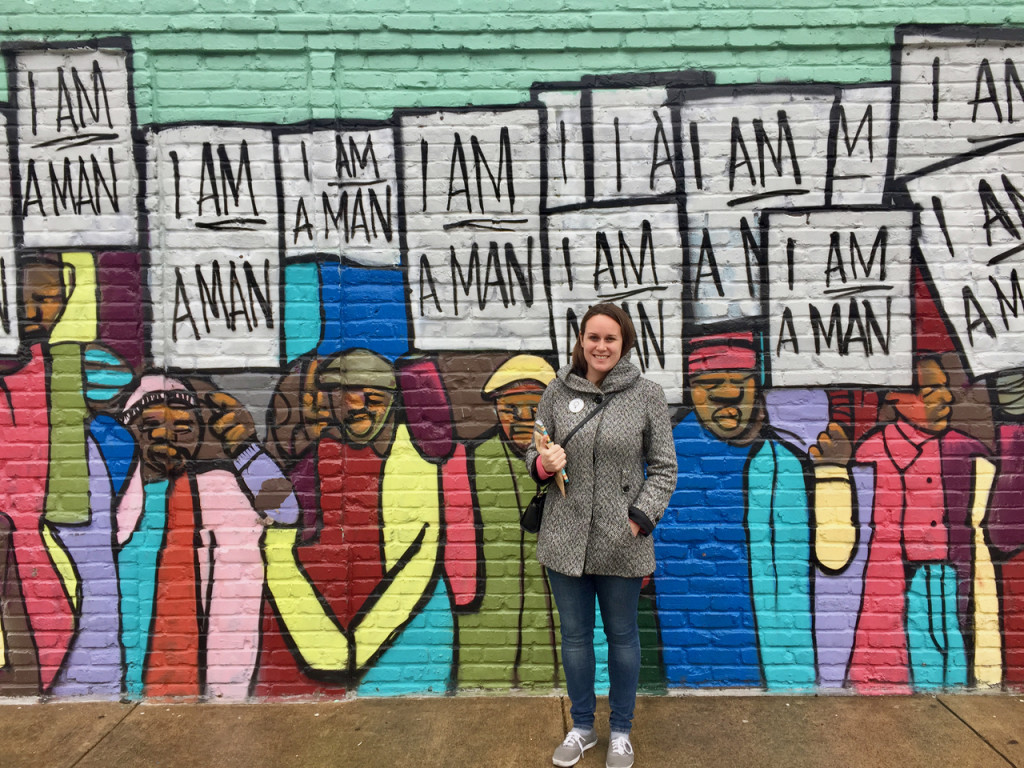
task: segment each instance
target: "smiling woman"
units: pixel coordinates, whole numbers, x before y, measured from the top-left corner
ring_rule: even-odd
[[[540,483],[566,468],[572,480],[564,493],[547,493],[536,556],[547,572],[560,619],[562,658],[574,725],[552,756],[554,766],[574,766],[598,740],[595,728],[595,600],[599,605],[608,643],[610,731],[607,768],[628,768],[634,764],[630,738],[641,660],[637,607],[643,578],[655,570],[653,532],[675,488],[677,466],[665,393],[659,385],[644,378],[628,358],[637,336],[629,315],[617,304],[601,303],[591,306],[582,318],[580,334],[572,353],[572,364],[563,367],[544,393],[536,415],[551,431],[527,452],[527,465]]]

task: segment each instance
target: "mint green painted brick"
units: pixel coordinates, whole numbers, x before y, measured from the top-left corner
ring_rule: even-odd
[[[641,17],[636,12],[617,11],[615,12],[598,12],[587,15],[587,23],[593,29],[607,29],[622,30],[634,28],[638,25],[645,28],[651,27],[645,15]],[[679,24],[678,16],[672,21],[673,25]]]
[[[457,11],[463,10],[463,4],[457,0],[409,0],[409,9],[419,12],[434,12]]]
[[[246,90],[275,90],[279,88],[296,89],[305,89],[307,84],[306,74],[302,71],[289,70],[276,72],[256,71],[242,71],[236,74],[232,81],[234,87]]]
[[[278,14],[273,17],[277,29],[282,32],[308,32],[314,30],[330,29],[330,16],[323,14],[289,13],[291,14]]]
[[[755,27],[762,28],[774,28],[778,27],[787,28],[798,28],[803,25],[806,12],[802,11],[792,10],[782,13],[777,10],[753,10],[750,14],[750,24]]]
[[[155,104],[161,108],[168,107],[190,107],[195,108],[211,105],[211,95],[209,91],[197,91],[189,89],[177,90],[166,89],[160,91],[156,99]]]
[[[307,38],[305,34],[295,33],[271,33],[267,33],[257,34],[254,48],[260,50],[286,51],[305,50],[307,46]]]
[[[409,9],[410,5],[409,0],[373,0],[372,5],[364,6],[371,15],[380,13],[399,12]],[[310,13],[319,13],[338,14],[340,3],[336,0],[302,0],[302,9]],[[352,7],[359,7],[354,3],[348,3]],[[292,0],[291,9],[295,6],[294,0]],[[453,0],[453,5],[458,5]],[[416,8],[420,7],[417,2]],[[343,14],[347,15],[357,15],[355,14]]]
[[[184,71],[191,72],[207,68],[208,56],[182,54],[175,57],[164,59],[161,68],[165,71]]]
[[[410,12],[399,14],[386,14],[378,16],[381,28],[390,31],[401,31],[442,30],[446,27],[442,21],[448,17],[441,15],[436,16],[428,13]]]
[[[276,18],[269,15],[243,15],[229,15],[222,17],[220,24],[221,29],[232,30],[249,32],[268,31],[276,29]]]
[[[200,0],[200,5],[203,12],[210,15],[220,15],[232,13],[241,13],[252,12],[254,9],[254,0]]]
[[[332,89],[334,81],[334,72],[332,68],[331,70],[314,70],[310,72],[308,79],[308,84],[312,92],[311,96],[316,95],[317,90]]]
[[[326,69],[333,69],[337,54],[333,51],[321,51],[310,51],[308,54],[308,61],[311,68],[315,70]]]
[[[329,17],[329,28],[334,31],[349,31],[353,32],[378,30],[382,28],[380,16],[376,13],[369,14],[365,13],[357,14],[350,13],[346,14],[331,14]],[[379,12],[384,12],[384,8]]]
[[[602,31],[580,30],[578,31],[570,31],[562,36],[562,46],[567,49],[586,49],[598,51],[604,49],[612,50],[621,45],[623,37],[622,31]],[[514,35],[515,48],[526,49],[543,49],[547,47],[545,41],[551,39],[542,33],[521,32]]]
[[[437,82],[437,78],[436,74],[428,72],[409,72],[393,75],[393,81],[394,86],[405,89],[427,88],[435,86]]]
[[[418,62],[417,66],[426,71],[446,72],[451,71],[464,71],[468,69],[503,69],[509,66],[509,57],[504,54],[491,55],[486,53],[470,54],[463,52],[433,52],[427,51],[414,55]],[[384,57],[376,56],[372,63],[387,68],[391,68],[390,57]]]
[[[295,5],[294,0],[254,0],[253,5],[253,11],[257,13],[278,13],[289,12],[293,10]]]
[[[839,7],[829,9],[815,9],[805,11],[802,15],[805,24],[809,26],[827,26],[831,27],[853,25],[857,23],[857,15],[849,9]]]
[[[407,33],[388,32],[377,34],[366,32],[361,32],[356,35],[351,45],[354,50],[368,51],[389,50],[409,50],[413,48],[413,36]]]
[[[187,78],[183,78],[180,71],[156,73],[153,78],[153,87],[160,91],[169,91],[178,89],[185,81],[190,88],[216,90],[224,87],[226,81],[222,72],[200,71],[189,72]],[[136,76],[136,89],[142,85]]]

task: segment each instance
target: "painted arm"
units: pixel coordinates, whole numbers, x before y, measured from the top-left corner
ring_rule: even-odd
[[[853,485],[848,466],[851,460],[852,449],[845,429],[833,421],[826,431],[820,434],[816,445],[811,447],[808,453],[814,465],[814,522],[815,526],[814,559],[826,573],[841,571],[850,561],[854,554],[857,540],[857,530],[854,518]]]
[[[996,583],[996,576],[983,528],[987,515],[997,468],[991,461],[982,457],[975,457],[973,467],[973,486],[971,512],[974,564],[974,598],[973,603],[975,640],[974,671],[976,682],[980,685],[998,686],[1002,681],[1002,651],[1000,629],[999,602]]]
[[[428,591],[435,582],[440,545],[439,472],[436,466],[424,460],[412,445],[407,428],[403,425],[398,428],[391,452],[386,463],[382,482],[381,503],[385,573],[381,583],[367,601],[356,620],[353,631],[356,668],[363,669],[393,640],[429,598]]]
[[[88,465],[86,451],[86,421],[88,414],[84,396],[82,346],[97,339],[97,285],[95,263],[91,253],[74,252],[61,255],[69,291],[66,305],[50,336],[51,371],[49,380],[51,423],[50,448],[51,452],[45,518],[49,523],[64,524],[86,523],[89,519]]]
[[[305,574],[300,571],[295,551],[297,528],[271,526],[264,534],[264,552],[267,585],[283,625],[304,662],[312,669],[320,671],[343,671],[349,668],[351,655],[350,638],[327,608]]]
[[[299,519],[299,505],[291,484],[276,463],[257,442],[248,445],[233,462],[243,484],[253,500],[254,509],[260,516],[284,525],[294,525]]]
[[[820,464],[815,466],[814,511],[815,526],[814,555],[816,561],[826,571],[836,572],[843,569],[853,556],[857,535],[853,512],[852,481],[847,467],[834,465]]]
[[[466,447],[458,443],[451,458],[441,468],[444,492],[445,539],[444,562],[455,605],[460,608],[472,604],[484,586],[478,578],[477,555],[478,544],[477,537],[481,532],[476,529]]]

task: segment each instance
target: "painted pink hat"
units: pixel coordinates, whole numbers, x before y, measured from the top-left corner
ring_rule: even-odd
[[[694,374],[722,370],[757,370],[757,358],[752,331],[714,334],[696,337],[691,340],[687,363],[689,373]]]
[[[150,374],[142,377],[138,385],[125,404],[121,418],[122,424],[128,424],[142,412],[149,404],[158,403],[177,404],[186,407],[197,407],[199,402],[195,394],[180,381],[161,374]]]

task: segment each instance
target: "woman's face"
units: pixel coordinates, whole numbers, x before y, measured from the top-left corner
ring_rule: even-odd
[[[589,319],[581,333],[581,342],[585,361],[587,365],[587,379],[598,385],[618,362],[622,355],[622,332],[618,323],[610,316],[598,314]]]

